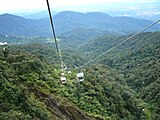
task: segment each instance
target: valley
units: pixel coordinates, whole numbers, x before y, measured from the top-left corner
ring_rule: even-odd
[[[79,71],[74,70],[75,65],[82,65],[90,59],[113,46],[129,36],[113,35],[109,35],[97,38],[89,41],[85,44],[75,50],[66,47],[62,49],[62,57],[66,65],[73,70],[71,75],[67,75],[67,83],[63,85],[60,83],[59,76],[60,74],[58,58],[54,47],[54,43],[52,42],[53,45],[47,43],[47,38],[42,39],[31,37],[18,37],[11,38],[0,35],[3,41],[11,42],[8,49],[10,51],[6,57],[2,50],[3,46],[0,46],[1,52],[0,64],[1,82],[1,108],[8,106],[7,109],[1,109],[1,117],[6,119],[11,118],[29,119],[33,118],[46,119],[56,118],[61,120],[65,118],[69,120],[72,113],[73,114],[72,119],[82,119],[82,116],[86,119],[114,119],[112,120],[123,119],[129,120],[136,119],[159,119],[159,71],[160,64],[159,57],[160,59],[159,52],[159,41],[160,32],[147,32],[139,35],[134,39],[128,42],[104,56],[83,69],[85,76],[85,81],[81,83],[77,82],[76,77],[76,73]],[[33,42],[31,42],[16,44],[12,44],[12,42],[17,43],[23,39]],[[73,113],[75,108],[79,114]],[[24,106],[28,105],[33,107],[24,108]],[[87,51],[88,55],[83,56]],[[39,101],[35,104],[33,101]],[[59,103],[55,101],[63,101]],[[12,96],[8,95],[12,93]],[[8,115],[8,118],[4,117]],[[21,116],[18,115],[19,112]],[[67,106],[63,105],[67,104]]]
[[[53,38],[49,19],[44,12],[34,15],[22,17],[10,14],[4,14],[0,15],[0,101],[0,120],[86,120],[160,120],[160,24],[158,23],[145,31],[136,35],[127,41],[116,47],[114,47],[132,36],[138,31],[153,23],[152,21],[123,16],[118,16],[114,17],[102,12],[89,12],[85,13],[69,11],[64,11],[62,12],[56,12],[53,17],[58,46],[60,51],[58,55],[57,53],[55,43]],[[84,81],[80,82],[77,79],[77,74],[83,71],[84,75]],[[60,80],[61,76],[67,77],[66,83],[62,84]],[[65,70],[62,70],[62,62],[66,66]],[[112,50],[104,54],[104,53],[112,48]],[[98,59],[94,59],[100,55],[101,55]]]

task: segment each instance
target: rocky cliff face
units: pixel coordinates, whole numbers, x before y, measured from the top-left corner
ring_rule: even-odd
[[[42,102],[45,103],[45,104],[50,112],[51,112],[53,117],[51,118],[54,120],[103,120],[103,119],[98,117],[96,118],[93,117],[88,115],[81,110],[77,108],[72,104],[56,96],[54,96],[48,95],[40,91],[39,89],[35,88],[34,91],[35,96]]]

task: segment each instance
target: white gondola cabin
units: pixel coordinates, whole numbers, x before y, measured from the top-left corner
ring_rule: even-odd
[[[65,73],[61,73],[61,78],[60,79],[62,84],[65,84],[67,81],[66,76],[65,78]]]
[[[62,84],[65,84],[67,81],[66,77],[62,76],[60,79]]]
[[[61,76],[64,76],[66,74],[62,73],[61,72]]]
[[[68,74],[71,74],[71,71],[68,71]]]
[[[80,82],[84,81],[84,74],[85,73],[81,72],[77,74],[77,80]]]

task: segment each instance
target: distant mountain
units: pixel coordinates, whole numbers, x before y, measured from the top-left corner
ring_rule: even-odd
[[[66,12],[61,12],[55,15],[53,18],[55,26],[56,34],[59,35],[65,32],[71,31],[71,30],[79,28],[92,29],[107,30],[115,32],[120,32],[124,34],[134,32],[139,30],[147,26],[153,22],[147,20],[137,19],[129,17],[112,17],[104,13],[93,12],[87,13],[81,13],[77,12],[65,11]],[[51,37],[51,28],[49,18],[38,19],[36,20],[30,19],[26,19],[18,16],[7,14],[2,14],[4,15],[0,15],[0,33],[5,34],[19,35],[36,36],[42,36]],[[160,30],[160,25],[156,25],[149,30]]]
[[[43,20],[37,20],[25,19],[21,17],[9,14],[2,14],[4,15],[0,15],[0,33],[5,34],[13,35],[17,35],[34,36],[48,36],[49,33],[50,35],[49,29],[50,31],[49,26],[49,19],[48,22],[44,22],[47,24],[42,24],[43,22]],[[46,33],[44,26],[48,26],[46,30],[48,31]]]
[[[22,17],[26,18],[27,19],[40,19],[48,17],[48,12],[46,11],[42,11],[37,13],[24,15]],[[54,15],[58,13],[59,12],[53,11],[52,10],[52,15]]]
[[[95,12],[83,13],[67,11],[63,12],[61,12],[54,16],[55,22],[56,24],[57,22],[57,32],[59,32],[63,30],[63,32],[65,32],[74,28],[94,28],[104,30],[120,31],[123,33],[129,33],[137,31],[147,26],[153,22],[150,21],[141,19],[137,19],[130,17],[112,17],[104,13]],[[160,26],[155,26],[150,29],[151,30],[160,30]]]
[[[110,8],[115,8],[110,11],[110,9],[106,10],[103,10],[107,12],[105,13],[108,13],[113,16],[129,16],[140,19],[145,19],[153,21],[155,21],[159,19],[160,19],[160,1],[158,0],[147,0],[149,1],[144,2],[146,1],[137,1],[137,2],[135,1],[131,3],[131,2],[127,4],[128,3],[124,4],[123,2],[119,4],[118,3],[119,7],[115,7],[113,6]],[[102,6],[100,7],[102,8],[108,8],[104,5]]]

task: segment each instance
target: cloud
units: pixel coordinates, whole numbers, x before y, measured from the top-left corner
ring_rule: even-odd
[[[122,16],[128,17],[132,16],[128,14],[123,14]]]
[[[78,0],[80,1],[76,0],[67,0],[67,2],[64,1],[66,0],[55,0],[55,5],[63,6],[72,5],[80,5],[91,4],[95,4],[106,3],[107,5],[107,3],[122,2],[130,2],[134,0]]]
[[[0,11],[7,11],[18,10],[31,9],[35,9],[46,8],[46,0],[0,0]],[[64,6],[82,5],[91,4],[99,4],[103,3],[108,4],[106,3],[121,2],[130,2],[134,0],[49,0],[51,6],[61,7]]]
[[[2,1],[0,0],[0,11],[7,11],[5,12],[12,11],[10,12],[15,11],[27,10],[34,9],[44,8],[46,5],[46,1],[44,0],[2,0]]]
[[[143,3],[152,2],[159,1],[157,0],[49,0],[50,4],[50,6],[54,8],[55,9],[62,9],[66,7],[71,8],[71,5],[74,9],[75,5],[77,8],[77,6],[81,6],[82,7],[84,5],[97,5],[98,8],[98,4],[103,4],[107,6],[108,5],[112,4],[112,3],[116,5],[118,5],[120,3],[130,4],[134,3],[132,4],[139,2]],[[46,0],[0,0],[0,12],[9,12],[25,10],[42,9],[46,9]]]
[[[160,15],[160,12],[158,11],[141,11],[136,14],[140,15]]]

